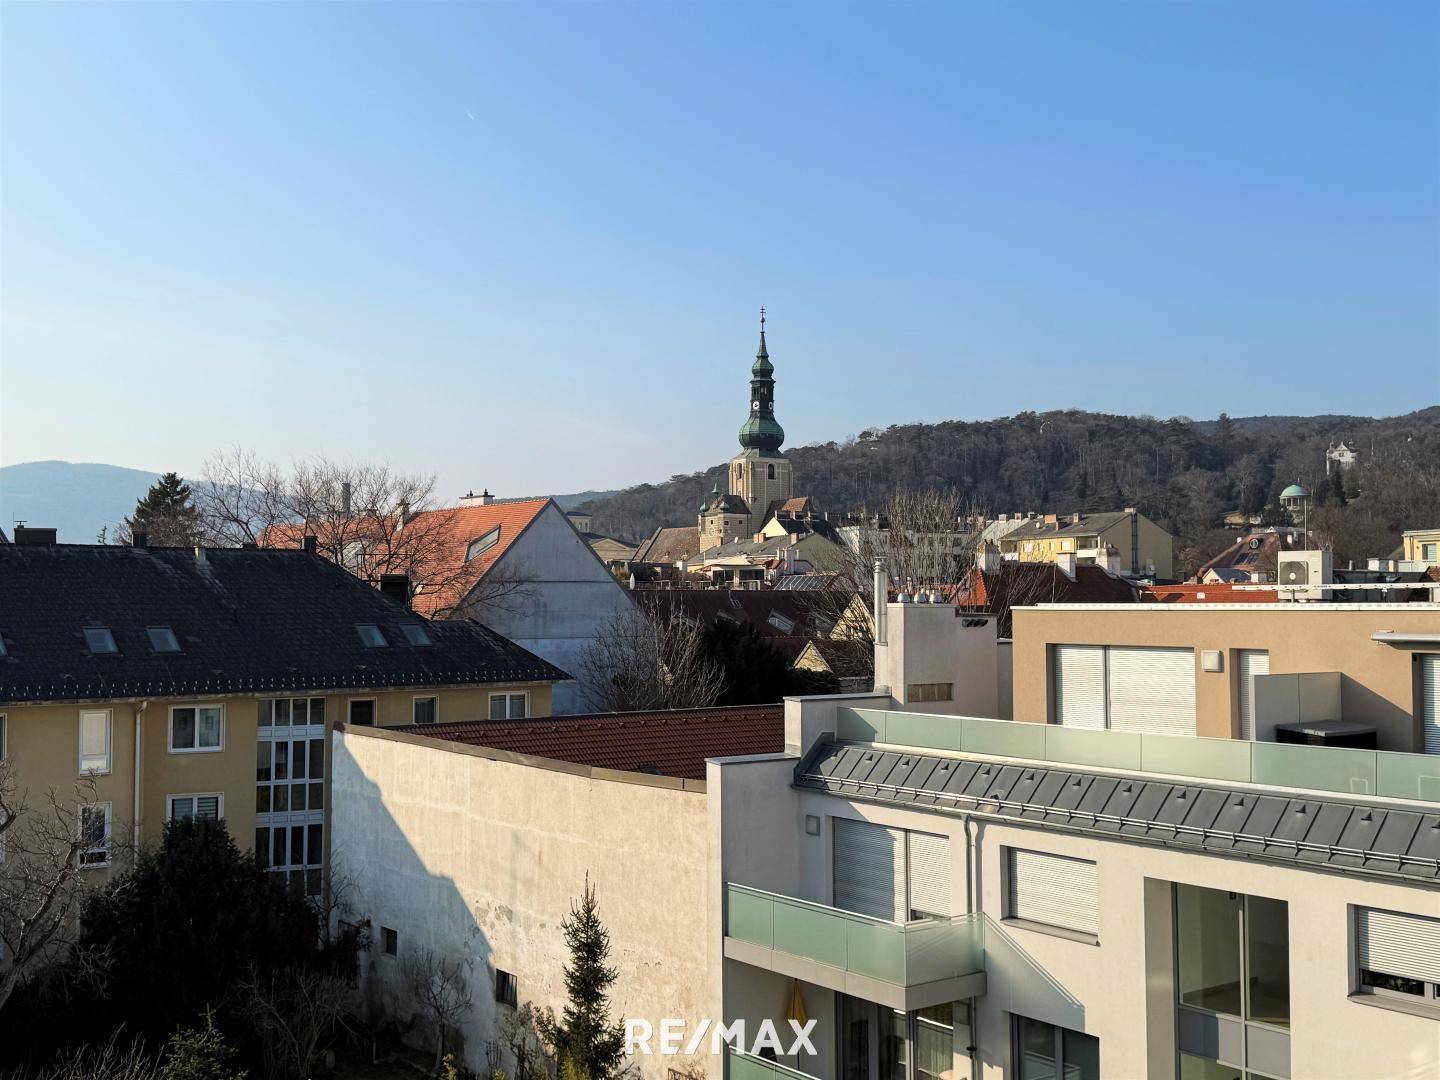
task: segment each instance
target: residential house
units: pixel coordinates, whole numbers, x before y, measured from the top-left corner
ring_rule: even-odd
[[[834,675],[842,692],[872,691],[874,684],[874,646],[868,641],[851,639],[818,637],[807,640],[793,664],[796,669],[820,672]]]
[[[1027,520],[1019,527],[1005,533],[996,540],[1003,554],[1025,562],[1053,562],[1065,555],[1074,555],[1080,565],[1105,560],[1107,548],[1114,548],[1119,555],[1121,572],[1128,576],[1163,580],[1173,578],[1173,536],[1132,506],[1117,512],[1078,512],[1071,514],[1048,514]]]
[[[486,493],[465,496],[456,507],[414,513],[395,526],[425,540],[403,563],[410,577],[415,610],[435,620],[472,619],[566,671],[581,670],[580,659],[609,621],[631,608],[628,594],[564,512],[551,498],[497,499]],[[573,713],[589,707],[588,693],[579,681],[571,681],[555,687],[553,706],[555,713]],[[351,568],[368,579],[384,576],[367,572],[368,561],[363,553]],[[298,543],[292,531],[278,535],[273,543]]]
[[[718,943],[708,922],[709,835],[705,761],[708,757],[779,752],[783,745],[782,709],[774,706],[579,716],[505,723],[442,724],[396,731],[346,727],[334,735],[335,830],[352,862],[384,870],[360,877],[352,906],[370,925],[374,946],[361,967],[362,994],[375,1020],[413,1016],[403,972],[407,958],[428,947],[465,963],[474,998],[457,1024],[462,1062],[478,1073],[493,1068],[486,1047],[508,1048],[508,1024],[521,1004],[561,1009],[565,1003],[564,969],[570,960],[561,925],[587,883],[595,889],[617,976],[612,1003],[616,1016],[645,1021],[657,1032],[665,1018],[680,1018],[692,1027],[709,1013],[710,973],[719,969]],[[637,1058],[641,1076],[664,1080],[671,1069],[690,1064],[717,1080],[723,1072],[707,1055]],[[514,1072],[507,1048],[501,1066]]]
[[[968,611],[984,612],[998,616],[998,633],[1001,638],[1012,637],[1011,608],[1041,603],[1081,604],[1098,603],[1132,603],[1138,599],[1138,587],[1118,573],[1117,556],[1098,562],[1080,563],[1073,553],[1063,553],[1054,561],[1034,562],[1003,559],[996,545],[984,541],[979,545],[974,569],[965,585],[951,595],[952,602]]]
[[[1294,736],[1296,724],[1321,732],[1340,723],[1381,750],[1440,753],[1440,605],[1429,603],[1387,604],[1274,601],[1234,603],[1148,603],[1081,607],[1045,604],[1014,610],[1013,718],[1029,723],[1273,742],[1281,724]]]
[[[718,621],[749,625],[795,663],[808,641],[832,636],[848,605],[850,594],[821,592],[731,589],[679,589],[637,590],[633,595],[640,609],[665,621],[677,614],[696,625],[708,626]]]
[[[588,513],[575,510],[566,511],[566,517],[606,565],[613,570],[623,568],[635,557],[636,545],[615,538],[593,532],[593,517]]]
[[[1402,535],[1402,543],[1401,558],[1407,562],[1417,563],[1426,568],[1440,567],[1440,528],[1406,530]]]
[[[1259,583],[1270,583],[1275,581],[1277,561],[1281,553],[1300,549],[1304,546],[1300,531],[1288,529],[1278,530],[1255,530],[1241,537],[1200,567],[1193,580],[1201,584],[1250,582]]]
[[[305,550],[186,549],[26,543],[0,546],[0,756],[12,762],[24,790],[70,793],[82,779],[93,784],[93,804],[83,811],[89,844],[81,859],[88,868],[109,866],[113,846],[152,844],[168,819],[184,816],[224,818],[238,843],[317,892],[326,858],[330,771],[326,736],[339,719],[359,727],[549,714],[552,688],[566,673],[483,626],[463,620],[437,624]]]

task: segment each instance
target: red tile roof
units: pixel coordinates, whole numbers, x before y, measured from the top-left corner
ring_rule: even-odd
[[[1278,593],[1273,589],[1242,589],[1233,584],[1221,583],[1206,584],[1152,585],[1139,585],[1141,603],[1220,604],[1278,603]]]
[[[1137,599],[1135,587],[1129,581],[1111,574],[1102,567],[1088,564],[1076,565],[1073,580],[1052,563],[1005,560],[998,571],[973,573],[969,587],[958,590],[951,600],[959,606],[999,616],[997,631],[1000,637],[1009,637],[1012,631],[1011,612],[1012,607],[1046,603],[1130,603]]]
[[[472,721],[459,723],[409,726],[400,730],[429,737],[595,767],[632,772],[647,772],[684,779],[704,780],[706,758],[782,752],[784,740],[783,706],[778,704],[682,710],[579,715],[512,721]]]

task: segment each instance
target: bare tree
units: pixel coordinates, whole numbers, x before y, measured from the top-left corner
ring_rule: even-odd
[[[403,965],[403,977],[407,990],[434,1029],[436,1037],[435,1068],[439,1068],[444,1056],[448,1030],[457,1026],[473,1003],[469,976],[470,962],[463,958],[448,959],[428,947],[407,955]]]
[[[83,864],[87,853],[110,843],[104,818],[86,810],[95,803],[94,781],[88,777],[80,779],[67,797],[50,788],[38,805],[30,805],[9,760],[0,760],[0,941],[7,964],[0,966],[0,1009],[28,974],[75,940],[80,905],[92,887]]]
[[[648,612],[635,608],[618,613],[602,626],[578,662],[576,674],[595,710],[617,712],[708,707],[717,700],[724,687],[724,672],[705,653],[703,627],[674,606]]]
[[[516,610],[528,595],[529,583],[520,575],[484,557],[461,557],[474,537],[462,535],[463,519],[458,508],[436,506],[434,475],[406,474],[380,463],[338,461],[319,456],[300,461],[288,471],[260,460],[250,451],[237,448],[211,456],[193,493],[201,515],[203,535],[213,544],[230,546],[299,547],[307,536],[315,537],[316,553],[375,586],[387,575],[406,575],[419,606],[439,618],[482,618],[489,610]]]
[[[353,1008],[354,990],[347,980],[318,970],[303,968],[293,968],[266,974],[251,972],[238,986],[240,1006],[259,1038],[267,1075],[301,1078],[312,1076],[325,1051]]]
[[[104,1044],[81,1044],[68,1049],[41,1071],[35,1072],[26,1067],[19,1067],[13,1072],[0,1075],[5,1080],[160,1080],[163,1074],[158,1064],[147,1055],[140,1039],[127,1043],[121,1043],[121,1032],[117,1029]]]

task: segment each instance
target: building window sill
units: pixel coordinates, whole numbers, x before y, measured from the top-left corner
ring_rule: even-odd
[[[1431,1004],[1421,1000],[1409,1002],[1395,996],[1356,992],[1348,995],[1348,1000],[1355,1003],[1433,1020],[1440,1020],[1440,1004]]]
[[[1021,918],[1007,917],[1001,920],[1001,924],[1008,928],[1018,928],[1083,944],[1098,946],[1100,941],[1096,935]]]

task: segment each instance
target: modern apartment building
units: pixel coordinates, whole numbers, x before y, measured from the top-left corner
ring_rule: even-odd
[[[1304,746],[1268,746],[1158,734],[1135,734],[892,711],[888,695],[788,701],[785,753],[709,762],[712,927],[725,957],[712,991],[726,1024],[813,1018],[815,1052],[768,1060],[730,1052],[732,1078],[867,1080],[1033,1080],[1426,1077],[1440,1073],[1440,774],[1428,756]]]
[[[1090,605],[1084,608],[1046,604],[1014,610],[1013,715],[1016,720],[1064,727],[1274,741],[1279,725],[1318,725],[1362,736],[1370,729],[1378,749],[1440,753],[1440,605],[1435,604],[1287,603]]]
[[[116,849],[153,842],[170,818],[195,815],[224,818],[238,843],[314,892],[319,890],[328,842],[329,776],[328,733],[338,719],[361,727],[549,714],[552,686],[567,674],[486,628],[467,622],[434,623],[305,550],[183,549],[47,544],[0,546],[0,757],[10,760],[22,787],[37,794],[53,788],[63,797],[82,780],[93,789],[82,819],[91,844],[82,857],[88,867],[107,868]]]

